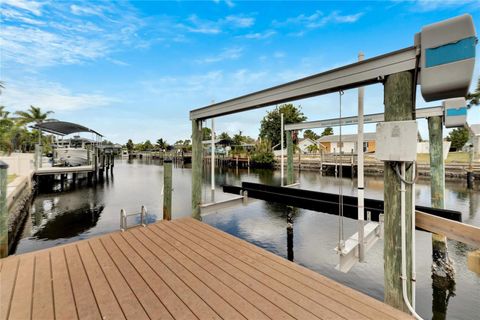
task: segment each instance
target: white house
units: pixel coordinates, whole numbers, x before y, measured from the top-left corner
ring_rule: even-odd
[[[309,146],[317,144],[315,142],[309,138],[301,138],[303,139],[299,139],[298,146],[299,149],[301,153],[305,154],[310,153],[309,149]]]
[[[320,143],[321,147],[328,153],[339,152],[340,150],[340,135],[329,135],[328,136],[324,136],[318,139],[316,143]],[[347,134],[342,136],[342,150],[344,153],[348,153],[352,152],[357,153],[357,134]],[[375,141],[376,133],[364,133],[364,141],[363,152],[375,152]]]
[[[480,124],[469,125],[470,137],[470,138],[466,145],[472,145],[475,157],[477,159],[480,155]]]

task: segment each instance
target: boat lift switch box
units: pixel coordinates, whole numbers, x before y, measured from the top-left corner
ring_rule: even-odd
[[[465,98],[453,98],[455,99],[450,99],[443,101],[444,117],[444,123],[446,128],[464,127],[467,122],[467,104]]]
[[[416,160],[417,148],[417,131],[418,133],[417,122],[414,120],[409,120],[407,121],[401,121],[383,122],[377,123],[376,130],[376,152],[375,154],[377,159],[383,161],[389,161],[412,162]]]
[[[472,78],[475,60],[475,48],[477,41],[473,20],[470,15],[466,14],[461,16],[450,19],[423,27],[420,34],[421,57],[420,62],[421,70],[420,75],[421,89],[422,95],[425,101],[430,101],[460,97],[466,97]]]

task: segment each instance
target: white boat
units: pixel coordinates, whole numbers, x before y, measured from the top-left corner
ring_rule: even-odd
[[[60,163],[66,166],[80,166],[88,164],[88,153],[87,149],[79,148],[56,148],[55,151],[55,160],[54,160],[56,164]]]

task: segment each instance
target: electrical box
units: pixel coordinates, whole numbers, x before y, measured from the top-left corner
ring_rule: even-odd
[[[475,48],[477,41],[475,30],[471,15],[466,14],[461,16],[450,19],[423,27],[420,34],[421,57],[420,62],[421,69],[420,78],[422,96],[426,101],[430,101],[460,97],[466,97],[471,82],[474,68],[475,58]]]
[[[417,131],[418,133],[417,122],[414,120],[409,120],[407,121],[401,121],[383,122],[377,123],[376,130],[376,152],[375,154],[377,159],[383,161],[390,161],[411,162],[416,160],[417,150]]]
[[[455,99],[450,99],[443,101],[444,115],[444,123],[446,128],[463,127],[467,122],[467,113],[466,98],[453,98]]]

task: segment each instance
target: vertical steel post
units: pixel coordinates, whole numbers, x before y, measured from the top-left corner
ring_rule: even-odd
[[[281,138],[281,176],[281,186],[285,185],[284,184],[284,117],[283,113],[280,114],[281,122],[280,134]]]
[[[211,190],[214,191],[215,189],[215,133],[214,122],[214,118],[212,118],[211,121]]]
[[[357,196],[358,218],[358,238],[359,242],[358,251],[359,261],[363,262],[365,258],[364,239],[364,156],[363,149],[364,139],[363,135],[364,131],[364,87],[360,87],[358,90],[358,115],[357,138]],[[364,54],[360,51],[357,59],[361,62],[364,58]],[[352,154],[352,178],[353,176],[353,152]]]
[[[287,185],[293,184],[294,182],[293,157],[293,146],[292,131],[286,131],[287,145]]]

